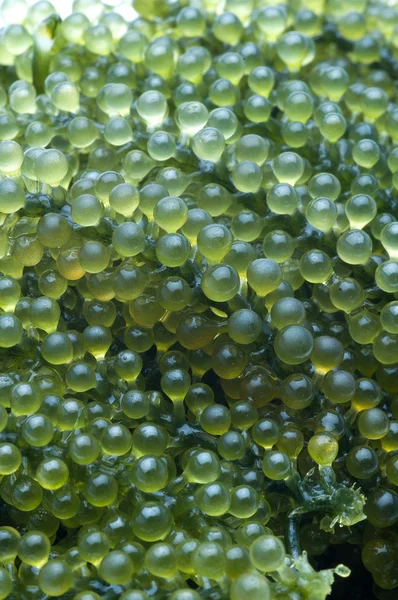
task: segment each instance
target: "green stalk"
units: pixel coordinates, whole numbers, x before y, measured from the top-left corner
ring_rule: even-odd
[[[43,21],[38,27],[35,33],[34,39],[33,56],[33,83],[38,94],[43,93],[44,91],[44,82],[49,73],[50,62],[53,54],[53,47],[58,27],[62,21],[58,15],[53,14]]]

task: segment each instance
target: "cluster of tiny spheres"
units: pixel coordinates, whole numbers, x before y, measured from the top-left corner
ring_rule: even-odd
[[[397,599],[398,582],[398,9],[378,0],[133,0],[138,17],[127,23],[118,10],[95,0],[73,0],[73,12],[62,21],[49,0],[40,0],[28,8],[24,0],[2,0],[0,39],[0,600],[325,600],[337,586],[346,591],[358,571],[377,600]]]

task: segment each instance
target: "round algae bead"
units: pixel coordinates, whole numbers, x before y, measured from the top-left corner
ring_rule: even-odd
[[[84,494],[88,502],[94,506],[99,507],[109,506],[116,498],[118,493],[118,486],[115,479],[112,475],[108,475],[104,473],[95,473],[86,480],[84,487]]]
[[[273,291],[278,287],[282,280],[282,272],[278,263],[271,259],[264,258],[262,259],[257,259],[250,263],[247,272],[247,280],[249,284],[258,295],[265,296]]]
[[[333,272],[333,268],[331,259],[324,251],[313,249],[303,254],[300,260],[299,266],[302,277],[307,281],[311,283],[323,283],[328,280]]]
[[[272,480],[278,481],[283,480],[287,478],[291,472],[292,466],[291,461],[287,454],[283,452],[277,451],[268,451],[265,455],[262,464],[262,468],[265,476]]]
[[[19,469],[21,464],[22,458],[20,451],[15,445],[11,443],[4,442],[0,444],[0,475],[10,475]]]
[[[34,171],[38,180],[51,185],[59,185],[66,175],[69,167],[68,162],[63,153],[55,149],[48,149],[50,150],[45,150],[39,155],[37,157],[34,162]]]
[[[314,341],[312,335],[305,327],[298,325],[289,325],[278,331],[274,341],[274,349],[279,359],[287,364],[292,365],[300,364],[309,359],[314,347]]]
[[[239,276],[236,270],[232,266],[221,264],[216,264],[207,268],[202,278],[202,290],[206,297],[215,302],[226,302],[230,300],[235,296],[239,289],[240,283]]]
[[[25,193],[19,182],[10,178],[5,178],[0,181],[0,212],[7,214],[13,213],[23,208],[25,201]]]
[[[245,573],[238,576],[234,581],[231,587],[231,600],[239,600],[245,597],[249,597],[253,600],[269,600],[271,597],[271,592],[267,579],[258,573],[252,572],[254,573]]]
[[[67,483],[69,476],[69,470],[66,463],[62,460],[57,458],[45,458],[38,466],[36,472],[36,478],[41,487],[48,490],[57,490]]]
[[[225,148],[225,142],[224,137],[220,131],[213,127],[205,127],[196,133],[192,141],[192,149],[196,156],[201,160],[214,162],[218,162]]]
[[[14,315],[10,313],[4,313],[0,315],[0,348],[10,348],[20,343],[23,333],[23,329],[20,320]]]
[[[361,412],[358,418],[358,429],[361,435],[367,439],[376,440],[383,438],[388,433],[390,425],[388,416],[381,408],[370,408]]]
[[[197,246],[201,253],[210,261],[221,261],[232,247],[232,235],[228,228],[223,225],[214,224],[210,224],[204,226],[199,232],[197,238]]]
[[[108,583],[115,585],[126,585],[130,582],[133,572],[134,566],[132,560],[128,554],[119,550],[111,550],[102,560],[99,566],[98,570],[100,577]]]
[[[40,568],[44,566],[47,563],[51,548],[50,540],[45,534],[39,531],[30,531],[21,537],[18,549],[18,557],[25,563]]]
[[[61,596],[71,589],[74,583],[72,570],[64,560],[58,559],[53,559],[48,562],[41,568],[38,581],[40,589],[46,594],[50,596]]]
[[[146,502],[140,506],[136,508],[133,514],[132,521],[133,533],[141,540],[148,542],[152,542],[160,540],[167,536],[172,526],[172,517],[168,508],[160,503],[152,502]]]
[[[370,237],[366,232],[356,229],[352,229],[344,233],[338,239],[336,248],[339,256],[345,263],[352,265],[364,264],[370,256],[372,251],[372,241]]]
[[[281,329],[290,325],[302,325],[306,318],[306,312],[303,303],[295,298],[285,297],[286,298],[281,298],[274,303],[271,309],[271,313],[270,313],[272,325],[279,329]]]
[[[214,517],[218,517],[226,513],[230,507],[231,499],[231,495],[226,486],[222,483],[213,482],[213,483],[206,484],[200,487],[195,494],[195,501],[200,510],[206,515]]]
[[[175,551],[171,544],[163,543],[158,543],[152,545],[148,550],[145,556],[145,565],[149,573],[158,577],[171,578],[177,573],[177,559]]]
[[[309,223],[314,227],[323,232],[326,232],[331,230],[336,221],[337,215],[337,208],[335,204],[331,199],[324,197],[319,197],[310,201],[306,208],[306,216]]]
[[[250,556],[252,563],[259,571],[266,572],[275,571],[283,565],[286,553],[283,543],[276,536],[265,535],[257,538],[250,546]]]
[[[41,346],[41,353],[44,359],[48,361],[51,364],[57,365],[70,363],[73,358],[73,347],[72,343],[66,334],[58,332],[55,332],[47,335],[44,339]]]
[[[323,432],[315,435],[311,438],[308,444],[308,451],[312,459],[320,466],[330,466],[337,457],[339,447],[336,438],[328,432]]]
[[[232,340],[243,345],[252,343],[260,336],[262,329],[262,322],[260,316],[254,311],[247,309],[242,309],[235,312],[229,317],[228,324],[228,332]]]
[[[292,215],[298,207],[299,199],[296,190],[288,183],[278,183],[270,190],[267,196],[267,203],[270,210],[276,214],[285,215]]]

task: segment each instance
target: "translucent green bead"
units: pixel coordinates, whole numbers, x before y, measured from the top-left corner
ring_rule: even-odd
[[[211,404],[204,409],[200,416],[200,424],[205,431],[213,435],[221,435],[229,429],[231,422],[231,415],[229,410],[225,406],[218,404]]]
[[[216,302],[225,302],[231,300],[239,290],[240,282],[237,271],[231,266],[222,264],[219,264],[208,267],[202,278],[202,289],[206,297]]]
[[[90,22],[86,15],[82,13],[78,12],[77,13],[73,13],[67,16],[62,23],[62,33],[66,40],[70,42],[75,43],[81,44],[83,40],[83,36],[85,29],[89,26]]]
[[[20,265],[29,267],[37,265],[42,259],[44,252],[44,247],[38,239],[36,235],[32,234],[22,234],[15,239],[13,249],[12,255]]]
[[[139,97],[136,104],[136,108],[139,115],[145,122],[152,126],[160,124],[165,118],[167,110],[167,103],[165,97],[159,92],[154,90],[145,92]]]
[[[326,375],[322,385],[322,391],[331,402],[338,404],[347,402],[353,399],[355,393],[356,385],[354,376],[349,372],[342,370],[330,370]]]
[[[309,440],[308,447],[308,451],[312,459],[320,466],[330,466],[337,457],[339,447],[338,442],[334,436],[326,432],[316,434]]]
[[[55,85],[51,92],[51,101],[59,110],[64,111],[75,113],[79,111],[80,105],[79,91],[76,85],[70,81],[65,81]]]
[[[315,390],[311,380],[306,375],[300,374],[291,374],[286,377],[281,384],[280,391],[280,398],[287,407],[296,410],[300,410],[310,405],[315,397]],[[278,445],[280,439],[278,437]]]
[[[377,472],[379,464],[378,458],[376,452],[371,448],[364,446],[356,446],[349,451],[346,458],[346,465],[347,469],[351,475],[358,479],[367,479]]]
[[[264,456],[262,464],[262,468],[264,473],[266,477],[272,480],[277,481],[283,480],[287,478],[291,472],[292,467],[290,458],[285,453],[278,451],[268,451]]]
[[[212,83],[209,89],[209,98],[213,104],[217,106],[224,107],[233,106],[237,100],[239,96],[239,90],[232,82],[225,78],[220,78]]]
[[[68,445],[68,449],[69,455],[74,462],[81,465],[92,464],[99,456],[101,448],[99,442],[91,435],[82,433],[82,434],[77,435],[71,439]]]
[[[128,143],[132,141],[133,137],[133,132],[130,124],[128,120],[120,116],[115,116],[110,119],[106,124],[104,130],[104,137],[107,142],[112,145],[118,147]]]
[[[55,149],[51,149],[47,150],[43,150],[36,158],[34,162],[34,172],[37,179],[50,185],[59,185],[67,174],[69,167],[68,161],[67,160],[63,153]]]
[[[359,415],[357,424],[360,434],[367,439],[377,440],[383,438],[388,432],[390,424],[387,414],[382,410],[378,408],[370,408],[363,411]]]
[[[157,577],[172,578],[177,572],[177,559],[174,548],[170,544],[162,543],[158,543],[152,545],[147,552],[145,558],[145,565],[149,572]]]
[[[130,582],[133,571],[133,563],[129,555],[122,551],[113,550],[104,557],[101,562],[98,569],[100,577],[108,583],[115,585],[125,585]]]
[[[267,600],[271,597],[269,585],[266,578],[256,573],[245,573],[238,576],[234,581],[231,588],[231,600],[237,600],[248,595],[254,600]]]
[[[257,259],[250,263],[247,272],[247,280],[249,284],[258,295],[265,296],[275,290],[282,281],[282,272],[277,262],[271,259],[265,258],[263,259]]]
[[[107,266],[109,262],[109,249],[100,242],[93,241],[89,241],[84,243],[79,252],[79,261],[82,268],[89,273],[98,273],[104,270]]]
[[[228,332],[231,338],[232,339],[239,344],[249,344],[255,341],[260,336],[262,329],[262,321],[258,314],[251,310],[247,309],[241,309],[231,315],[228,321]]]
[[[331,231],[337,217],[337,207],[329,198],[323,197],[317,198],[310,201],[306,208],[306,216],[309,223],[314,227],[323,232]]]
[[[362,264],[367,261],[372,251],[372,241],[370,237],[366,232],[357,229],[353,229],[342,234],[337,241],[337,252],[341,260],[349,264]]]
[[[195,416],[199,417],[203,410],[209,406],[214,403],[214,395],[213,391],[207,384],[199,383],[193,383],[190,387],[186,395],[184,400],[186,405],[189,409]]]
[[[220,131],[226,141],[233,137],[237,130],[239,122],[236,116],[230,109],[221,107],[217,108],[210,112],[208,122],[207,121],[208,126],[216,129]]]
[[[397,456],[393,456],[388,459],[388,461],[386,467],[386,475],[388,480],[391,484],[396,486],[398,481],[398,461]]]
[[[182,234],[176,233],[170,233],[161,237],[156,244],[156,255],[159,261],[166,266],[171,267],[175,267],[183,265],[189,257],[190,251],[190,243]]]
[[[162,459],[155,456],[146,455],[141,457],[134,463],[132,473],[132,480],[135,486],[140,490],[147,493],[157,492],[165,487],[168,481],[168,471],[166,463]]]
[[[312,198],[326,197],[333,201],[337,200],[340,194],[341,190],[341,186],[340,182],[334,174],[328,173],[319,173],[311,178],[308,185],[308,190]]]
[[[365,513],[369,521],[374,527],[385,528],[390,526],[397,522],[398,515],[398,495],[392,490],[390,490],[383,488],[372,490],[368,495],[365,509]]]
[[[153,542],[164,538],[169,532],[172,526],[172,517],[170,512],[167,507],[155,502],[146,502],[141,506],[136,508],[133,514],[132,521],[133,532],[138,538],[147,542]]]
[[[82,194],[73,200],[71,204],[72,206],[72,216],[75,222],[79,225],[85,227],[96,225],[103,215],[103,207],[100,201],[92,194]]]
[[[287,297],[277,300],[272,306],[270,315],[272,324],[277,328],[280,329],[289,325],[302,325],[306,317],[306,312],[302,302],[294,298]]]
[[[11,408],[14,414],[21,416],[32,414],[39,410],[42,400],[39,389],[37,387],[34,383],[25,383],[21,382],[12,387],[10,400]]]
[[[70,365],[66,373],[66,382],[69,388],[77,392],[83,392],[87,391],[95,386],[96,382],[95,373],[91,366],[84,362],[76,362]]]
[[[21,186],[17,181],[10,178],[5,178],[0,181],[0,210],[2,213],[9,214],[13,213],[19,210],[24,206],[25,200],[25,195],[23,190]]]
[[[267,196],[267,203],[270,210],[277,214],[288,215],[292,215],[298,207],[298,196],[294,187],[286,183],[280,183],[272,187]]]
[[[303,363],[309,358],[313,349],[314,342],[311,333],[306,329],[299,325],[290,325],[279,330],[274,341],[274,348],[277,355],[280,360],[288,364],[294,365]]]
[[[9,140],[0,142],[0,158],[1,166],[0,168],[2,172],[9,174],[19,170],[22,164],[24,158],[24,154],[20,144],[12,140]]]
[[[213,483],[205,484],[199,488],[195,494],[195,501],[199,509],[206,515],[215,517],[223,515],[228,511],[231,501],[231,497],[230,493],[224,484],[215,482]]]
[[[248,84],[251,90],[256,94],[262,95],[267,98],[272,90],[274,83],[275,77],[273,71],[269,67],[265,66],[258,66],[253,69],[250,73],[248,77]]]
[[[249,518],[255,514],[258,507],[259,501],[257,492],[250,486],[242,485],[232,489],[231,494],[231,503],[229,509],[229,513],[238,518],[242,518],[244,519]]]
[[[0,308],[7,312],[13,312],[20,298],[21,294],[21,288],[19,284],[16,280],[11,277],[0,277]]]
[[[125,183],[121,183],[113,187],[109,195],[109,203],[112,209],[128,218],[131,217],[138,206],[140,198],[139,193],[136,187],[130,184]]]
[[[102,473],[93,473],[85,482],[83,493],[88,502],[94,506],[99,507],[107,506],[113,502],[116,498],[118,493],[118,486],[116,481],[113,476]]]
[[[39,277],[38,285],[40,292],[44,295],[56,300],[60,298],[66,291],[68,287],[68,282],[65,278],[60,275],[58,271],[54,270],[47,270]]]
[[[86,46],[89,51],[101,56],[105,56],[109,55],[112,49],[112,36],[111,32],[107,26],[99,24],[97,25],[92,25],[86,28],[83,35],[83,38]]]
[[[233,12],[224,12],[216,17],[213,23],[212,31],[216,39],[217,39],[225,44],[234,45],[238,43],[243,33],[243,26],[238,17]]]
[[[0,444],[0,475],[10,475],[16,471],[17,471],[21,464],[22,458],[20,451],[14,444],[5,442]]]
[[[380,264],[377,268],[375,274],[375,280],[380,289],[386,292],[390,293],[394,293],[398,291],[398,263],[394,260],[389,260]]]
[[[353,158],[357,165],[364,168],[370,169],[376,164],[379,159],[380,155],[380,149],[378,145],[374,140],[368,139],[362,139],[355,144],[352,151]]]
[[[73,585],[73,574],[71,569],[62,559],[52,559],[40,569],[38,584],[42,592],[51,596],[61,596],[67,592]]]
[[[272,536],[265,535],[257,538],[250,546],[250,557],[253,565],[259,570],[263,572],[268,572],[275,571],[282,566],[286,555],[284,546],[283,545],[279,538]]]
[[[225,459],[230,461],[242,459],[244,457],[246,449],[244,439],[240,433],[235,431],[227,431],[220,436],[217,445],[217,450],[221,457]]]
[[[44,566],[47,563],[51,548],[50,540],[45,534],[39,531],[30,531],[21,537],[18,549],[18,555],[21,561],[32,566],[40,568]]]
[[[198,131],[194,136],[192,142],[192,150],[199,159],[213,162],[217,162],[220,159],[225,147],[225,142],[224,137],[221,132],[214,128],[210,127],[206,127]]]
[[[232,172],[232,180],[237,190],[241,192],[250,193],[256,193],[260,188],[262,180],[262,173],[260,168],[256,162],[245,160],[236,164]]]
[[[73,348],[72,343],[67,336],[68,335],[59,332],[55,332],[46,336],[41,345],[41,351],[43,358],[51,364],[66,364],[71,362],[73,358]]]
[[[159,456],[163,455],[169,440],[167,432],[161,425],[146,423],[142,423],[135,428],[132,438],[133,444],[132,444],[134,453],[141,455],[151,454],[155,456]]]
[[[380,403],[382,396],[382,391],[380,385],[374,380],[365,377],[356,380],[355,391],[354,396],[351,402],[351,405],[355,410],[360,411],[376,407]]]
[[[198,37],[204,34],[206,25],[204,17],[202,13],[197,8],[185,7],[179,11],[176,21],[179,30],[183,36],[188,37]]]
[[[329,279],[333,272],[333,267],[331,259],[327,254],[320,250],[313,249],[303,254],[300,260],[300,273],[305,280],[311,283],[323,283]]]
[[[6,563],[13,562],[18,552],[19,543],[21,538],[20,534],[17,530],[12,527],[6,526],[0,527],[0,532],[1,548],[0,553],[2,562]]]
[[[388,332],[394,334],[398,333],[398,301],[394,301],[386,304],[382,309],[380,315],[380,321],[383,328]]]
[[[28,417],[22,427],[22,437],[30,446],[37,447],[43,447],[49,444],[53,438],[54,428],[49,418],[41,414],[36,414]]]
[[[251,431],[252,436],[256,444],[257,444],[264,448],[269,449],[278,441],[280,434],[280,429],[278,425],[274,420],[268,418],[257,420]]]
[[[57,490],[67,483],[69,476],[69,470],[66,464],[63,460],[56,458],[46,458],[38,466],[36,472],[36,479],[42,488],[49,490]]]

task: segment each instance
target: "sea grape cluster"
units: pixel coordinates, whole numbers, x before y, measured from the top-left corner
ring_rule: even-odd
[[[379,600],[394,600],[398,587],[398,10],[378,0],[272,0],[134,0],[138,17],[128,23],[119,12],[95,0],[74,0],[72,13],[62,21],[49,0],[40,0],[29,9],[23,0],[3,0],[0,45],[0,600],[43,600],[53,597],[74,600],[247,600],[325,600],[332,588],[334,575],[350,575],[339,556],[362,556],[355,564]]]

